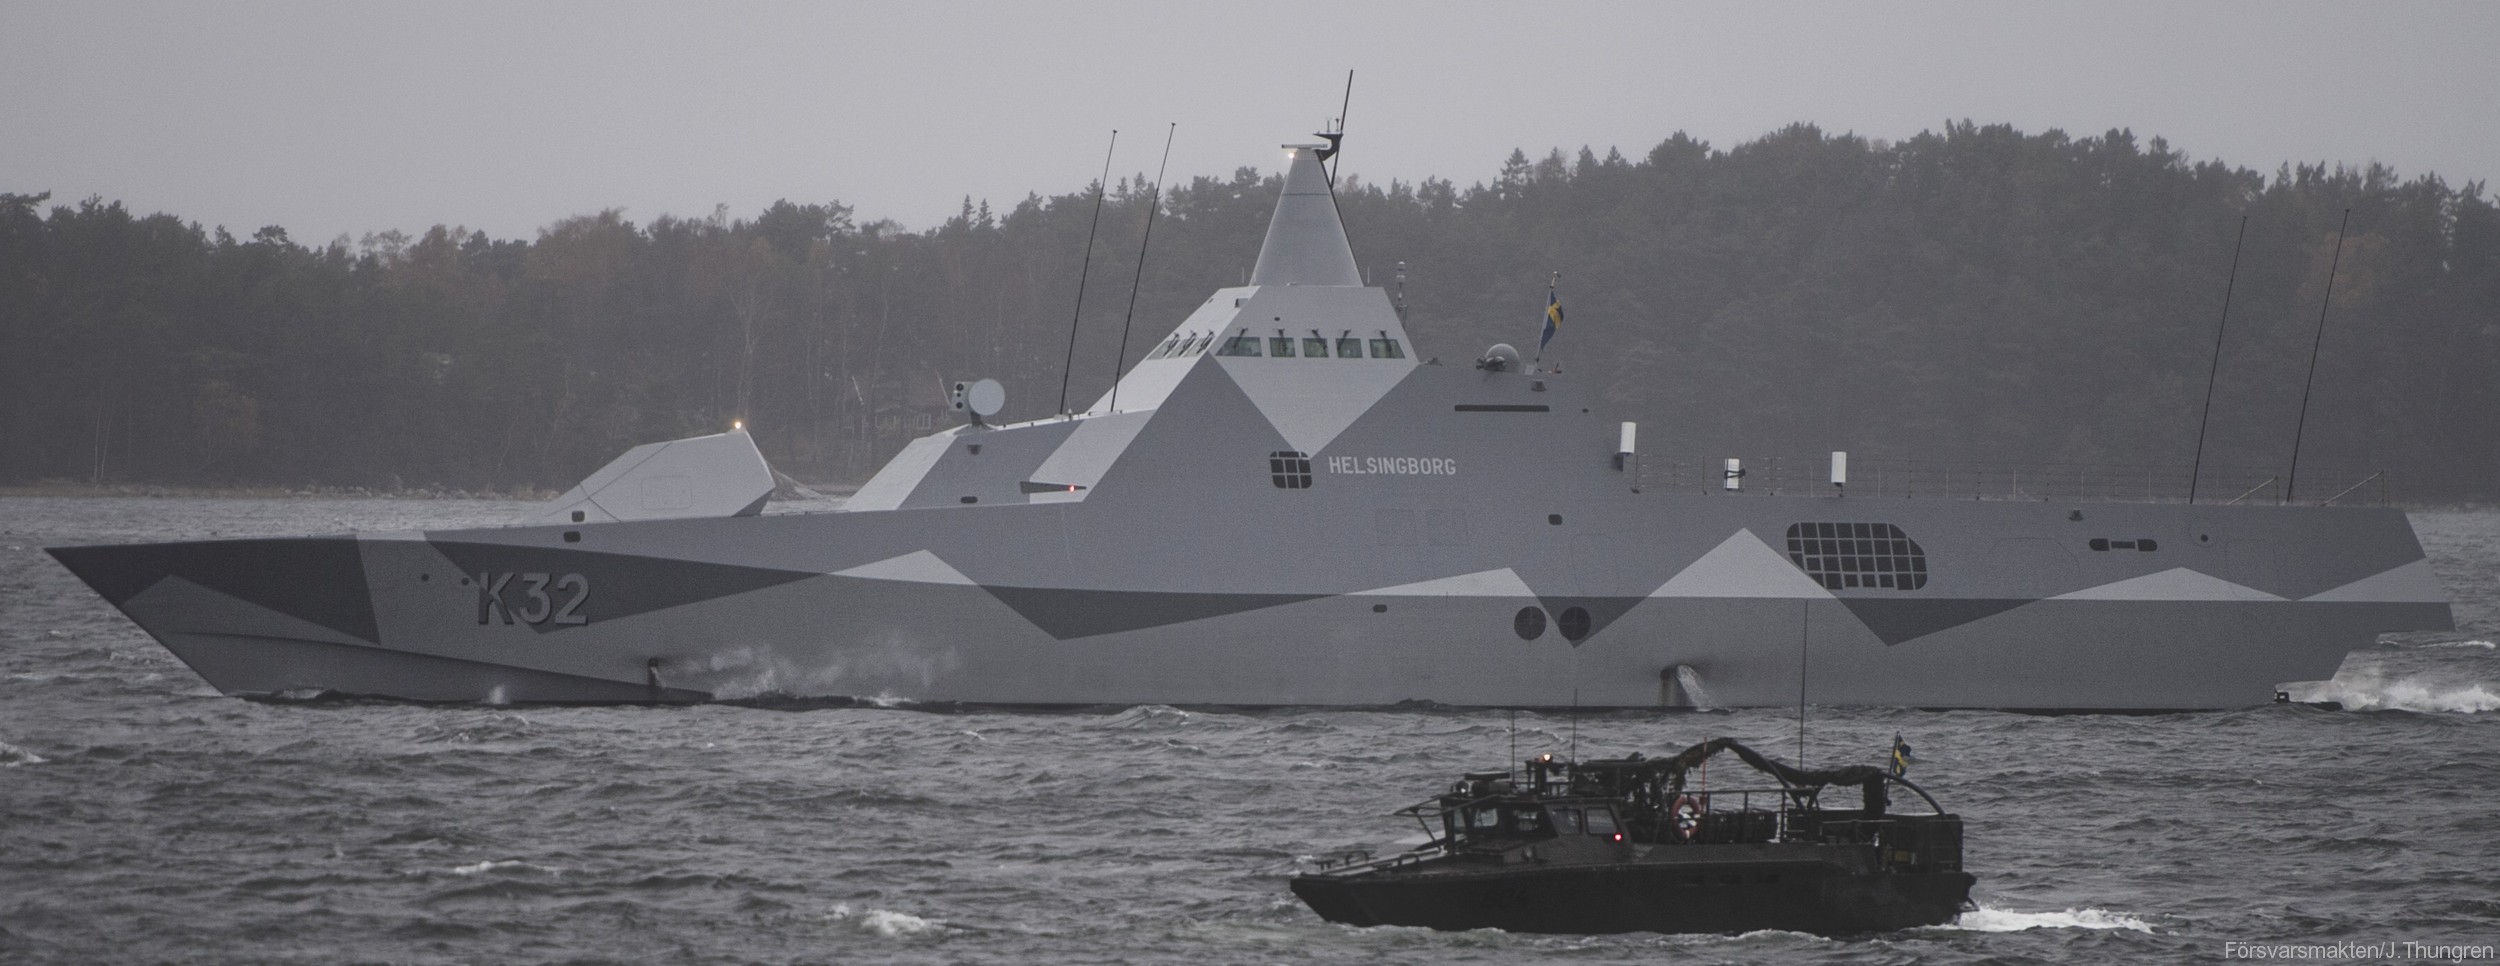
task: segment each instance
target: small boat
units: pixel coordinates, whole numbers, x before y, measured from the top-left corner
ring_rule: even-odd
[[[1974,877],[1962,869],[1962,822],[1916,785],[1884,768],[1863,765],[1812,771],[1774,761],[1730,739],[1717,737],[1670,757],[1562,762],[1547,754],[1526,761],[1524,781],[1500,771],[1468,773],[1443,794],[1394,813],[1423,822],[1429,843],[1390,857],[1349,852],[1291,880],[1292,891],[1325,920],[1359,926],[1395,925],[1540,933],[1734,933],[1770,929],[1842,936],[1942,924],[1966,910]],[[1778,782],[1776,787],[1709,788],[1705,763],[1724,751]],[[1888,807],[1895,786],[1912,792],[1927,814],[1895,814]],[[1822,793],[1833,786],[1859,789],[1854,808],[1825,807]]]

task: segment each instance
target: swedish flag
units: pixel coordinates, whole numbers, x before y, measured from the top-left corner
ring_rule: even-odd
[[[1897,731],[1890,752],[1890,773],[1896,777],[1904,776],[1913,760],[1912,749]]]
[[[1549,303],[1544,314],[1544,319],[1539,346],[1540,356],[1542,351],[1555,335],[1564,318],[1564,313],[1555,291],[1549,287]]]

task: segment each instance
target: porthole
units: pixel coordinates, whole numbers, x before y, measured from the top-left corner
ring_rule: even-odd
[[[581,539],[581,535],[579,531],[565,531],[562,538],[565,543],[578,543]]]
[[[978,502],[978,496],[967,495],[959,498],[959,502],[963,504],[974,504]]]
[[[1590,615],[1584,608],[1574,606],[1563,610],[1557,619],[1558,626],[1565,639],[1575,643],[1583,640],[1590,634],[1592,622]]]
[[[1386,613],[1389,607],[1385,604],[1374,604],[1372,607],[1372,613]]]
[[[1547,517],[1548,524],[1558,526],[1563,523],[1563,517],[1559,514],[1549,514]]]
[[[1542,636],[1546,629],[1547,621],[1545,614],[1541,609],[1532,606],[1519,609],[1514,618],[1514,630],[1522,640],[1534,640]]]

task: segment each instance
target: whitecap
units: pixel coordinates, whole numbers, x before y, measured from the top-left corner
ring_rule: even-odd
[[[24,749],[0,741],[0,767],[13,767],[21,765],[42,764],[47,760]]]
[[[948,928],[945,922],[884,909],[870,909],[856,916],[847,904],[836,904],[828,913],[829,918],[839,921],[851,921],[859,931],[887,938],[905,938],[939,933]]]
[[[1948,928],[1981,932],[2016,932],[2034,929],[2070,928],[2100,930],[2122,929],[2150,933],[2154,931],[2152,925],[2139,917],[2097,908],[2068,909],[2054,912],[2020,912],[1983,906],[1959,916]]]
[[[896,938],[928,934],[944,929],[943,923],[909,914],[879,909],[872,909],[860,919],[860,929],[888,938]]]
[[[2428,648],[2476,648],[2488,650],[2492,650],[2500,646],[2489,640],[2466,640],[2460,641],[2431,642],[2420,646]]]

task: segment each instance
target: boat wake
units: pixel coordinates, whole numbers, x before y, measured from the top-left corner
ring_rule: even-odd
[[[2135,916],[2096,908],[2070,909],[2051,912],[2020,912],[1983,906],[1973,911],[1964,913],[1949,925],[1932,928],[1977,932],[2017,932],[2035,929],[2129,930],[2150,933],[2154,931],[2152,925]]]
[[[2500,711],[2500,697],[2487,682],[2464,683],[2421,674],[2388,675],[2381,673],[2343,674],[2332,680],[2316,683],[2293,695],[2299,700],[2312,703],[2335,702],[2347,711],[2402,711],[2432,713],[2474,713]]]

